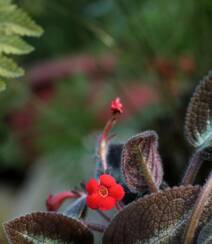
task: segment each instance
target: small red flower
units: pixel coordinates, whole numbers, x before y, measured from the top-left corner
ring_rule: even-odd
[[[80,194],[78,193],[73,192],[69,191],[63,191],[65,192],[60,192],[54,195],[49,195],[46,201],[46,206],[48,211],[57,211],[63,203],[65,200],[70,198],[72,199],[80,197]]]
[[[119,97],[116,98],[116,99],[111,102],[111,110],[114,114],[117,113],[121,113],[119,114],[123,113],[123,108],[124,110],[123,104],[121,102]]]
[[[88,194],[87,199],[87,206],[93,209],[98,209],[106,211],[111,209],[115,207],[116,202],[122,200],[125,194],[123,187],[119,184],[116,183],[115,179],[111,176],[107,174],[104,174],[100,176],[99,181],[98,181],[94,179],[90,179],[86,185],[86,189]]]

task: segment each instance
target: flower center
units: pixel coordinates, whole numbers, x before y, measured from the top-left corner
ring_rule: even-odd
[[[104,186],[100,186],[99,189],[99,195],[104,198],[106,198],[108,195],[108,189]]]

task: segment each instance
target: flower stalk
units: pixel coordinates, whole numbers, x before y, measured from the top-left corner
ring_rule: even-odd
[[[99,141],[98,152],[97,152],[101,162],[103,169],[104,172],[106,172],[107,168],[108,168],[106,156],[107,156],[108,142],[110,141],[110,137],[109,134],[111,130],[114,126],[116,124],[117,118],[118,115],[123,113],[123,106],[120,100],[120,98],[116,98],[116,99],[112,101],[111,106],[111,110],[112,114],[111,117],[106,124],[104,128],[101,136]]]

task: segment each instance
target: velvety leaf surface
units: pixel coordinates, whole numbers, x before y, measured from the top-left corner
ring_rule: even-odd
[[[205,226],[204,226],[200,232],[199,236],[198,237],[197,244],[208,244],[212,243],[212,216],[210,220]]]
[[[103,244],[115,244],[119,243],[126,244],[148,244],[152,243],[156,244],[161,243],[165,244],[182,243],[181,239],[185,225],[191,213],[192,208],[199,193],[200,188],[197,186],[182,186],[180,187],[176,187],[157,193],[146,196],[130,204],[115,217],[105,232],[103,239]],[[208,219],[209,214],[211,214],[211,210],[200,219],[201,224],[204,224]],[[212,200],[206,204],[206,210],[212,204]]]
[[[23,244],[44,243],[42,244],[51,243],[64,244],[68,243],[73,244],[93,244],[93,236],[91,232],[83,224],[78,221],[74,219],[69,218],[63,215],[55,213],[43,213],[39,212],[26,215],[8,222],[4,224],[4,228],[9,242],[13,244]]]
[[[162,181],[163,175],[163,171],[160,156],[158,152],[158,137],[155,131],[146,131],[133,137],[127,141],[123,148],[122,155],[122,171],[127,185],[132,192],[142,192],[146,191],[149,187],[149,185],[154,184],[158,189]]]
[[[185,133],[187,138],[191,145],[195,147],[199,147],[206,148],[212,146],[212,71],[208,75],[201,80],[194,93],[189,104],[186,116],[185,125]]]
[[[124,181],[121,172],[121,157],[123,148],[123,144],[111,144],[108,146],[107,159],[107,160],[109,168],[108,170],[109,174],[113,176],[116,180],[119,183],[123,186],[125,190],[125,194],[124,199],[121,200],[126,204],[127,204],[133,201],[137,198],[138,194],[136,193],[132,193],[127,186]]]

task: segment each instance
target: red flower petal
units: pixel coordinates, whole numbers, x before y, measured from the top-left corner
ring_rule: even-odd
[[[99,187],[98,182],[94,179],[90,179],[86,185],[86,189],[89,195],[90,194],[96,193]]]
[[[118,201],[122,200],[125,194],[124,190],[122,186],[118,184],[116,184],[109,188],[109,195],[114,198]]]
[[[92,209],[97,209],[99,208],[99,204],[101,200],[101,197],[96,193],[95,193],[91,195],[88,195],[86,200],[87,204],[87,206],[91,208]]]
[[[100,183],[105,186],[108,187],[110,187],[116,184],[116,182],[114,178],[110,175],[106,174],[104,174],[100,176]]]
[[[99,201],[99,209],[105,211],[110,210],[115,207],[116,201],[113,197],[107,196],[109,197],[103,198],[102,197]]]

